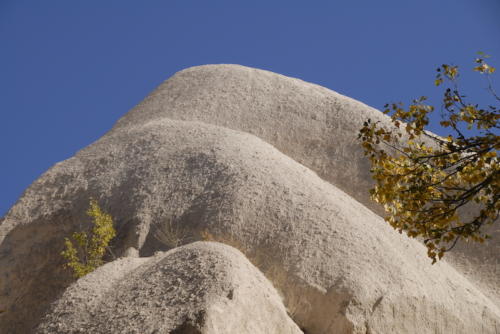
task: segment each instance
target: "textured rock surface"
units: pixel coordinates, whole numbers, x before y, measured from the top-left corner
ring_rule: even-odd
[[[231,247],[216,243],[198,242],[147,258],[123,258],[108,264],[69,287],[64,294],[55,304],[36,332],[49,334],[78,333],[160,333],[257,334],[280,333],[286,334],[302,333],[295,323],[289,318],[278,294],[269,281],[238,251]]]
[[[187,69],[178,73],[161,85],[141,103],[118,122],[114,129],[120,131],[125,128],[156,119],[165,118],[204,122],[254,134],[290,157],[316,172],[319,176],[335,185],[377,213],[383,216],[383,211],[370,200],[367,190],[372,184],[367,162],[364,158],[357,136],[363,122],[369,118],[374,121],[388,122],[388,118],[373,108],[320,86],[270,72],[237,65],[206,65]],[[488,246],[460,243],[447,258],[464,274],[476,282],[500,305],[500,223],[490,227],[488,231],[491,236]]]
[[[270,72],[237,65],[207,65],[187,69],[179,72],[161,85],[142,102],[117,122],[112,131],[124,131],[129,128],[155,120],[165,118],[190,121],[199,121],[249,133],[259,137],[293,159],[313,170],[322,178],[334,184],[369,207],[374,207],[365,190],[372,184],[368,165],[362,154],[357,135],[362,123],[367,119],[387,121],[387,117],[377,110],[357,101],[320,86]]]
[[[114,129],[119,130],[156,119],[165,118],[204,122],[254,134],[290,157],[316,172],[319,176],[333,184],[382,216],[384,212],[370,200],[367,190],[372,184],[368,166],[357,139],[357,133],[366,119],[387,122],[387,118],[378,111],[362,103],[339,94],[320,86],[287,77],[270,72],[237,65],[206,65],[187,69],[178,73],[161,85],[141,103],[118,122]],[[500,223],[490,227],[488,232],[492,235],[487,248],[482,245],[460,243],[448,258],[461,272],[475,281],[500,305]]]
[[[208,230],[215,239],[237,246],[269,277],[285,297],[285,304],[297,323],[311,333],[496,333],[500,328],[500,312],[497,305],[470,281],[444,262],[431,266],[422,245],[395,232],[374,213],[332,184],[346,187],[345,178],[350,181],[352,196],[367,186],[363,163],[354,144],[357,122],[367,117],[384,119],[379,112],[321,87],[270,73],[236,66],[207,66],[183,71],[164,84],[144,102],[118,122],[111,132],[70,159],[56,165],[31,185],[1,223],[0,264],[0,304],[9,310],[0,317],[0,330],[29,333],[48,306],[69,283],[60,269],[63,238],[85,221],[85,211],[90,196],[98,198],[102,206],[114,216],[119,234],[113,246],[117,254],[132,254],[135,247],[143,257],[166,248],[152,237],[152,224],[170,221],[189,232],[190,240],[200,239],[201,231]],[[244,132],[230,130],[231,124],[244,124],[249,116],[255,120]],[[290,98],[274,105],[273,99],[280,100],[283,93]],[[330,138],[336,138],[338,145],[325,145]],[[312,138],[318,140],[314,147],[305,145]],[[191,117],[199,121],[172,120]],[[225,127],[205,124],[216,121]],[[259,98],[266,93],[268,104]]]

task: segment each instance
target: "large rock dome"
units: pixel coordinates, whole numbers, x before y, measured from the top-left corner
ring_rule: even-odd
[[[140,282],[145,276],[164,275],[165,271],[205,270],[227,252],[226,266],[218,269],[231,279],[216,283],[206,277],[201,280],[218,291],[228,284],[245,285],[241,272],[229,266],[249,266],[232,247],[199,244],[188,245],[155,257],[156,252],[169,250],[170,246],[161,243],[153,236],[159,225],[172,224],[186,233],[185,244],[206,237],[239,249],[270,281],[279,292],[295,326],[285,314],[272,289],[256,269],[248,269],[250,282],[262,282],[254,301],[271,310],[274,316],[266,323],[260,310],[253,316],[267,328],[280,318],[290,334],[300,328],[308,333],[495,333],[500,327],[500,311],[497,298],[498,284],[491,261],[498,261],[498,245],[494,244],[481,253],[469,252],[465,261],[457,266],[442,262],[432,266],[421,244],[395,232],[378,215],[379,209],[370,203],[367,194],[370,183],[368,167],[356,140],[357,130],[365,119],[388,121],[379,111],[322,87],[269,72],[235,65],[209,65],[184,70],[170,78],[141,103],[119,120],[109,133],[71,158],[55,165],[30,186],[3,219],[0,226],[0,305],[7,309],[0,317],[0,332],[27,333],[71,326],[75,318],[54,316],[64,311],[99,310],[100,297],[90,298],[87,281],[108,281],[116,300],[130,300],[134,296],[170,288],[161,285],[162,279]],[[72,285],[62,266],[63,239],[86,222],[85,211],[90,197],[94,197],[114,217],[118,235],[113,244],[114,254],[121,257]],[[194,251],[202,263],[195,269],[168,260]],[[167,332],[181,322],[173,313],[163,328]],[[83,328],[92,328],[92,316],[77,318]],[[141,327],[130,320],[120,331],[134,331]],[[103,319],[113,323],[113,315],[102,308]],[[119,265],[123,276],[113,276],[109,270]],[[136,306],[127,309],[131,318],[141,313]],[[205,333],[212,333],[203,322],[195,329]],[[478,258],[484,259],[482,268],[475,266]],[[177,284],[165,277],[174,290]],[[464,277],[464,268],[474,273]]]

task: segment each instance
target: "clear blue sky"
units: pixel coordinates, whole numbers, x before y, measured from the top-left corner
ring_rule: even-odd
[[[380,109],[387,101],[405,101],[421,95],[432,95],[438,92],[432,85],[435,68],[444,62],[469,67],[477,50],[493,55],[492,63],[500,67],[500,0],[423,0],[265,1],[192,1],[188,0],[148,1],[0,0],[0,217],[8,210],[31,183],[55,163],[68,158],[103,135],[122,115],[140,101],[159,84],[176,72],[190,66],[213,63],[234,63],[265,69],[320,84]],[[486,102],[483,82],[464,76],[466,92],[480,102]]]

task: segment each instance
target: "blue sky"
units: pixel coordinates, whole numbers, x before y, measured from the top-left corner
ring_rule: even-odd
[[[491,63],[500,67],[500,0],[433,0],[403,1],[399,0],[289,1],[194,1],[188,0],[148,1],[108,0],[104,1],[50,0],[42,1],[0,0],[0,151],[2,158],[0,165],[0,217],[8,210],[31,183],[55,163],[68,158],[103,135],[123,115],[163,81],[178,71],[190,66],[213,63],[234,63],[265,69],[320,84],[380,109],[386,102],[405,101],[424,95],[436,98],[439,91],[432,84],[436,67],[443,63],[454,63],[464,68],[471,67],[476,51],[483,51],[492,55]],[[485,92],[485,84],[480,77],[464,73],[464,90],[479,103],[492,103]]]

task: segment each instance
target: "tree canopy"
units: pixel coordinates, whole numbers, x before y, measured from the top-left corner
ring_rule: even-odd
[[[496,69],[485,62],[487,55],[480,53],[473,70],[485,76],[488,89],[495,104],[482,107],[469,101],[459,88],[459,67],[445,64],[437,69],[435,86],[445,87],[442,100],[440,125],[448,129],[451,134],[445,137],[434,134],[426,130],[429,123],[429,115],[436,111],[433,106],[426,104],[427,98],[423,97],[415,100],[406,109],[402,103],[387,104],[383,113],[390,114],[392,123],[388,126],[368,119],[358,133],[365,153],[371,163],[371,173],[376,185],[370,190],[372,199],[384,206],[387,214],[385,218],[390,225],[401,233],[406,232],[409,236],[422,238],[428,250],[428,256],[435,262],[456,245],[459,240],[482,242],[489,237],[485,232],[485,226],[496,222],[500,209],[500,180],[498,154],[500,148],[499,123],[500,117],[499,106],[500,98],[493,89],[491,76]]]

